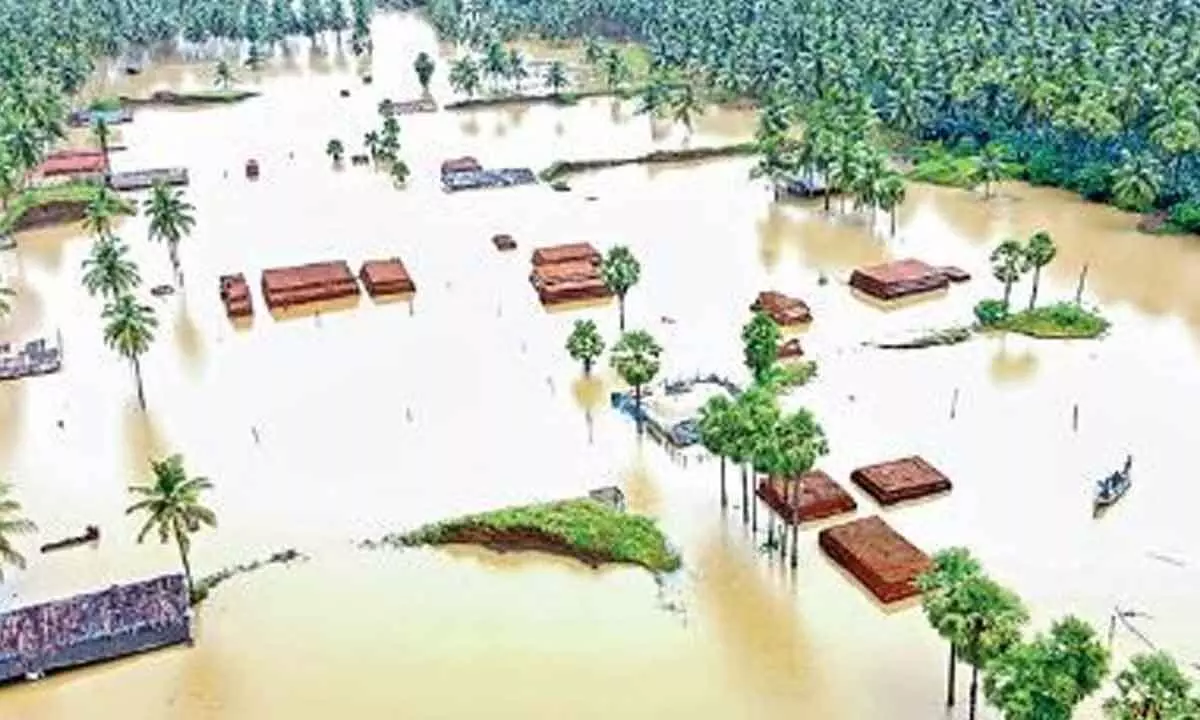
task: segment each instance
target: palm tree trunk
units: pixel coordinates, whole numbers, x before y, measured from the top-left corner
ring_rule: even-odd
[[[752,512],[752,530],[755,534],[757,531],[757,512],[759,503],[757,493],[758,478],[756,472],[753,482],[756,487],[752,488],[751,494]]]
[[[790,562],[791,568],[795,569],[798,565],[798,533],[800,518],[797,510],[792,512],[792,536]],[[800,480],[798,476],[793,484],[792,495],[792,499],[789,503],[789,507],[795,507],[800,493]]]
[[[619,329],[622,334],[625,330],[625,295],[621,293],[618,297],[619,309]]]
[[[635,385],[634,390],[635,397],[636,419],[637,430],[638,430],[639,435],[642,431],[641,393],[641,385]]]
[[[137,392],[138,401],[143,412],[146,408],[146,404],[142,380],[140,372],[140,363],[137,355],[131,356],[131,362],[134,370]]]
[[[1005,282],[1005,290],[1003,300],[1004,307],[1007,313],[1007,311],[1010,305],[1010,301],[1012,286],[1013,284],[1010,282]]]
[[[975,720],[977,709],[978,681],[979,670],[977,666],[972,666],[972,676],[970,688],[969,711],[969,720]]]
[[[950,648],[948,672],[947,697],[946,704],[948,708],[953,708],[955,704],[956,666],[956,648],[954,644],[950,642]]]
[[[747,489],[747,470],[745,465],[743,464],[741,468],[742,507],[742,517],[744,526],[749,522],[748,494]]]
[[[194,589],[189,559],[183,543],[182,537],[177,528],[175,533],[178,548],[184,571],[186,584],[188,591],[189,605],[194,597]]]
[[[1032,284],[1032,289],[1029,304],[1029,310],[1033,310],[1035,306],[1037,296],[1040,277],[1040,266],[1035,266],[1033,273]]]
[[[890,210],[890,232],[891,236],[895,236],[896,232],[897,214],[895,206]]]
[[[720,459],[720,498],[722,510],[726,508],[728,504],[728,499],[726,485],[726,460],[723,455]]]

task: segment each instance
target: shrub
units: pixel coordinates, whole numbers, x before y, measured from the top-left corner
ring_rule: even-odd
[[[1031,184],[1039,186],[1050,186],[1060,184],[1061,176],[1059,168],[1060,164],[1054,153],[1046,150],[1040,150],[1033,154],[1026,166],[1026,177]]]
[[[1008,311],[1003,301],[995,299],[985,299],[976,304],[974,311],[975,317],[980,325],[986,327],[995,326],[1004,320],[1008,316]]]
[[[1071,180],[1070,187],[1085,198],[1091,201],[1100,202],[1107,200],[1111,193],[1111,168],[1103,163],[1091,163],[1080,169]]]
[[[1200,234],[1200,201],[1192,200],[1174,205],[1170,210],[1168,222],[1173,228],[1183,232]]]

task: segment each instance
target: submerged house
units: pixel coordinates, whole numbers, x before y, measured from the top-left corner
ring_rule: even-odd
[[[95,663],[191,640],[190,609],[183,575],[176,573],[8,611],[0,615],[0,682],[41,675],[47,672]]]

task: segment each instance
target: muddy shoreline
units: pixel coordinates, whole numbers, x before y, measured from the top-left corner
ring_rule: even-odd
[[[575,160],[559,160],[539,172],[539,178],[545,182],[559,180],[573,174],[593,170],[606,169],[636,164],[648,164],[679,163],[710,159],[742,156],[752,154],[757,150],[753,142],[711,147],[687,148],[676,150],[658,150],[643,155],[620,158],[606,158]]]

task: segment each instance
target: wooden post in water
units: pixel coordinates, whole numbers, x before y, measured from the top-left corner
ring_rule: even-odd
[[[956,410],[959,397],[959,388],[956,387],[953,392],[952,401],[950,411],[950,419],[955,419],[956,415]]]
[[[1088,272],[1089,266],[1086,262],[1082,268],[1079,278],[1077,288],[1075,299],[1075,303],[1077,306],[1081,304],[1082,295],[1084,291],[1086,279]]]
[[[1073,431],[1078,432],[1079,416],[1079,406],[1077,402],[1073,407],[1073,411],[1072,422]]]
[[[752,487],[751,497],[752,507],[752,532],[757,533],[757,518],[759,502],[756,492],[755,494]],[[756,478],[754,482],[757,482]]]

